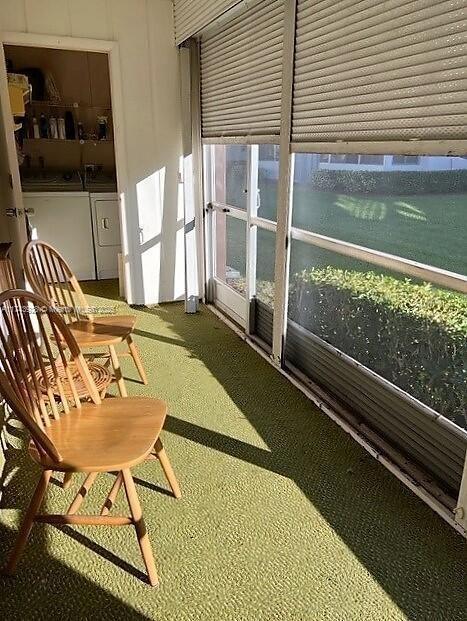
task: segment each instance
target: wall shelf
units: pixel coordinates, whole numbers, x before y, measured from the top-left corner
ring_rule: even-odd
[[[24,138],[24,142],[37,143],[61,144],[65,143],[92,144],[99,144],[101,143],[106,144],[114,142],[112,139],[105,139],[101,140],[97,139],[86,139],[82,140],[76,139],[62,139],[40,138]]]
[[[33,107],[61,108],[82,109],[92,109],[105,110],[111,112],[111,107],[104,105],[96,105],[84,103],[74,102],[56,102],[41,100],[32,100],[29,104]]]

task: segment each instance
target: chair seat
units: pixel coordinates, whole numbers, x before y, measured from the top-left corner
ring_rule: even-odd
[[[100,472],[127,469],[143,461],[151,452],[163,426],[168,407],[164,401],[145,397],[131,397],[124,399],[116,399],[108,398],[99,405],[84,403],[81,408],[73,411],[69,414],[63,414],[59,420],[53,420],[50,427],[46,427],[46,433],[54,444],[63,460],[57,463],[39,453],[32,443],[29,448],[32,458],[44,468],[60,471],[83,472]]]
[[[116,316],[94,317],[93,321],[81,320],[68,324],[70,330],[80,347],[89,347],[106,346],[119,343],[125,340],[131,333],[134,327],[136,321],[136,317],[131,315],[114,315]]]
[[[101,393],[107,389],[112,380],[112,376],[109,370],[101,364],[93,362],[88,362],[88,367],[97,389]],[[46,365],[45,368],[47,382],[41,369],[36,370],[36,377],[40,388],[43,394],[47,394],[47,383],[51,386],[52,392],[56,397],[61,397],[60,392],[56,382],[52,365]],[[75,363],[70,363],[69,367],[77,395],[81,399],[89,397],[89,390],[84,381]],[[65,396],[68,398],[73,398],[73,392],[65,370],[61,361],[56,361],[55,366],[59,376]]]

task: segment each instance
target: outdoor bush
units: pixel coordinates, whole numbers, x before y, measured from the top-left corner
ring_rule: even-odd
[[[289,312],[290,318],[360,362],[461,426],[467,427],[466,413],[467,399],[465,387],[467,376],[467,297],[434,287],[429,284],[417,284],[408,279],[402,280],[382,274],[325,267],[305,270],[293,276],[290,289]]]
[[[357,170],[318,170],[311,173],[309,181],[310,190],[329,192],[334,192],[364,194],[393,195],[439,194],[458,193],[467,192],[467,170],[431,171],[373,171]]]

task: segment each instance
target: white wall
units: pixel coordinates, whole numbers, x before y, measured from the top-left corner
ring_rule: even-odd
[[[181,122],[179,95],[178,51],[174,43],[172,2],[168,0],[0,0],[0,30],[112,40],[119,43],[123,91],[124,134],[128,169],[124,187],[119,187],[125,207],[126,228],[128,239],[132,286],[129,301],[136,304],[148,304],[184,298],[183,214],[182,203],[178,199],[179,189],[179,164],[181,153]]]

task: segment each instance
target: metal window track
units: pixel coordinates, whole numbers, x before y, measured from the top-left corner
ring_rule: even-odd
[[[372,430],[363,423],[359,422],[354,415],[343,407],[314,383],[297,370],[293,373],[276,365],[269,354],[265,351],[259,339],[245,334],[240,328],[215,306],[207,303],[208,308],[243,340],[285,377],[309,399],[318,409],[324,413],[336,423],[373,457],[385,467],[461,535],[467,539],[467,532],[460,524],[455,521],[454,512],[456,505],[456,501],[444,492],[418,467],[386,442]]]

